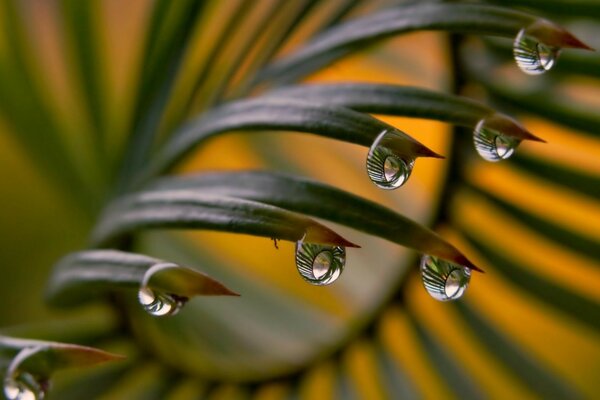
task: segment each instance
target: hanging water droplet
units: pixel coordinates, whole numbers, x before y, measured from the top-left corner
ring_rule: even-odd
[[[536,75],[541,74],[551,69],[554,65],[559,55],[560,51],[559,47],[550,46],[540,42],[528,32],[528,28],[523,28],[518,34],[515,39],[513,47],[513,52],[515,60],[519,68],[524,72],[531,75]]]
[[[316,285],[328,285],[336,281],[343,271],[345,264],[345,248],[341,246],[333,246],[310,243],[306,243],[299,241],[296,245],[296,266],[301,276],[310,283]]]
[[[380,188],[385,189],[395,189],[403,185],[408,179],[412,171],[415,160],[414,158],[401,155],[390,148],[388,144],[402,137],[393,131],[383,131],[375,140],[369,150],[366,163],[367,172],[372,182]]]
[[[178,296],[174,294],[163,293],[149,288],[146,286],[139,289],[138,296],[139,302],[148,313],[154,316],[168,316],[177,314],[188,299],[186,297]]]
[[[420,266],[424,287],[431,296],[437,300],[442,301],[454,300],[460,298],[464,293],[468,286],[471,275],[470,269],[429,255],[423,255]]]
[[[496,129],[490,126],[487,119],[483,118],[475,127],[473,135],[474,144],[477,151],[485,160],[494,162],[509,158],[514,152],[520,143],[521,139],[505,135]]]
[[[9,400],[42,400],[45,396],[49,385],[47,380],[38,380],[31,374],[27,372],[19,372],[11,377],[5,378],[4,385],[4,391],[5,397]]]

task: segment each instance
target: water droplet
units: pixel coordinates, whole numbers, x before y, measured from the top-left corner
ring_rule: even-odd
[[[393,131],[383,131],[375,140],[368,153],[366,165],[368,174],[372,182],[380,188],[385,189],[395,189],[403,185],[408,179],[412,171],[415,162],[414,158],[399,154],[392,149],[389,144],[396,140],[398,140],[402,137]]]
[[[163,293],[149,288],[146,286],[139,289],[138,296],[139,302],[148,313],[154,316],[162,317],[162,316],[176,315],[188,299],[182,296],[178,296],[174,294]]]
[[[477,151],[485,160],[494,162],[509,158],[514,152],[520,143],[520,139],[502,134],[501,132],[489,125],[487,119],[481,119],[475,127],[473,135],[474,144]]]
[[[307,243],[300,241],[296,244],[296,263],[298,271],[303,278],[310,283],[316,285],[328,285],[336,281],[343,271],[345,264],[345,248],[341,246],[335,246]]]
[[[551,69],[554,65],[559,55],[560,51],[559,47],[550,46],[540,42],[528,32],[528,28],[523,28],[518,34],[515,39],[513,47],[513,53],[517,64],[520,69],[527,74],[534,75],[541,74]]]
[[[4,394],[8,400],[41,400],[45,397],[49,384],[47,380],[38,380],[31,374],[27,372],[19,372],[11,377],[5,378],[4,385]]]
[[[470,269],[429,255],[424,255],[421,260],[420,269],[421,267],[422,280],[425,288],[430,295],[437,300],[442,301],[454,300],[460,298],[464,293],[467,288],[470,281],[471,273]]]

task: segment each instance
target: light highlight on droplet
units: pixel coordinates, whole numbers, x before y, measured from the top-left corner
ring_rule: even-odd
[[[420,266],[423,284],[428,293],[437,300],[442,301],[446,301],[455,300],[462,297],[470,282],[471,272],[469,268],[443,260],[433,256],[428,255],[424,255],[421,260]]]
[[[490,126],[487,119],[481,119],[475,127],[473,134],[474,145],[476,150],[481,157],[488,161],[495,162],[510,158],[522,140],[517,138],[505,135],[496,129]]]
[[[415,159],[398,153],[391,145],[395,141],[402,140],[400,135],[392,131],[383,131],[375,140],[370,148],[367,156],[366,167],[368,175],[372,182],[381,189],[395,189],[403,185],[409,178],[415,163]]]
[[[177,314],[188,299],[185,297],[159,292],[161,291],[154,290],[148,287],[141,287],[138,292],[138,299],[145,311],[154,316],[160,317],[165,316],[169,316]]]
[[[314,285],[329,285],[338,279],[344,269],[346,253],[344,247],[307,243],[300,241],[296,245],[296,266],[301,276],[308,282]]]
[[[26,372],[21,372],[11,377],[5,378],[4,385],[4,395],[9,400],[41,400],[45,398],[48,384],[46,381],[42,382],[38,381],[34,376]]]
[[[551,69],[555,64],[560,52],[560,48],[544,44],[540,42],[528,32],[528,28],[523,28],[516,37],[513,46],[513,54],[518,67],[527,74],[532,75],[539,75]]]

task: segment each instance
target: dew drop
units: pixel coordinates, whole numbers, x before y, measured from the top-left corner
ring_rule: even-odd
[[[523,28],[518,34],[515,39],[513,47],[513,52],[516,63],[521,70],[527,74],[532,75],[539,75],[551,69],[555,64],[560,52],[560,47],[550,46],[540,42],[528,32],[528,28]]]
[[[505,135],[496,129],[489,126],[487,119],[484,118],[478,122],[474,130],[473,137],[475,148],[481,157],[488,161],[495,162],[510,158],[522,140],[517,138]]]
[[[40,400],[44,399],[49,385],[47,380],[40,381],[31,374],[27,372],[19,372],[11,377],[5,378],[4,385],[4,395],[9,400]]]
[[[296,245],[296,266],[301,276],[308,282],[314,285],[329,285],[338,279],[344,269],[346,252],[344,247],[340,246],[333,246],[310,243],[306,243],[299,241]]]
[[[428,293],[437,300],[442,301],[446,301],[455,300],[462,297],[470,282],[471,272],[469,268],[456,264],[428,255],[423,255],[420,266],[423,284]]]
[[[141,288],[138,293],[138,299],[143,308],[150,314],[157,317],[170,316],[177,314],[188,299],[185,297],[172,294],[164,293],[157,291],[146,286]]]
[[[401,138],[401,136],[391,131],[383,131],[375,140],[369,150],[366,163],[367,172],[372,182],[381,189],[395,189],[403,185],[408,179],[412,171],[414,165],[415,159],[410,157],[400,155],[389,147],[388,144]]]

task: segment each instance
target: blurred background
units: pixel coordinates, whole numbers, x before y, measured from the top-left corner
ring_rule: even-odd
[[[166,322],[147,317],[133,301],[97,304],[69,312],[49,310],[42,299],[52,265],[63,255],[86,247],[87,237],[102,206],[117,183],[126,141],[139,124],[152,97],[166,85],[170,88],[160,113],[149,120],[161,135],[166,135],[183,121],[220,102],[260,92],[247,89],[255,72],[271,58],[287,55],[325,27],[399,2],[242,0],[174,3],[145,1],[12,1],[0,4],[0,224],[0,326],[5,333],[38,332],[40,338],[82,342],[127,353],[130,361],[116,367],[58,375],[54,398],[349,398],[592,398],[600,396],[600,226],[599,55],[564,54],[556,70],[541,77],[524,76],[511,61],[510,40],[449,37],[444,33],[420,32],[397,37],[350,56],[306,78],[311,82],[375,82],[416,86],[478,98],[514,116],[548,144],[524,143],[513,159],[498,164],[481,161],[472,147],[471,133],[439,122],[379,116],[448,159],[419,159],[408,184],[393,192],[378,190],[368,179],[364,167],[367,148],[299,133],[229,133],[213,139],[179,165],[178,174],[210,170],[270,169],[310,177],[383,204],[436,230],[487,272],[474,275],[465,298],[453,304],[434,301],[423,289],[417,269],[419,255],[378,238],[327,223],[362,249],[348,249],[345,273],[332,287],[313,287],[301,280],[295,268],[293,244],[280,242],[278,250],[268,239],[202,231],[145,233],[138,238],[136,251],[193,266],[242,293],[241,299],[203,298],[192,300],[180,314]],[[573,7],[562,22],[592,47],[600,47],[598,5],[589,5],[589,9]],[[531,11],[557,20],[561,1]]]

